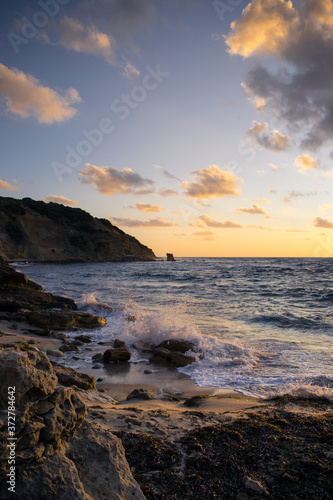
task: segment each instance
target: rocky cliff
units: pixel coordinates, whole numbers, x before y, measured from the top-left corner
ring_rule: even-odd
[[[59,204],[37,201],[27,198],[20,200],[9,198],[0,197],[0,256],[9,261],[25,261],[48,262],[73,261],[77,262],[96,261],[151,260],[155,258],[153,251],[140,243],[137,239],[125,233],[105,219],[97,219],[81,209],[67,207]]]

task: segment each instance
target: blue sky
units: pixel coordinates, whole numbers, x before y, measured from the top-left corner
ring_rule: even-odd
[[[332,2],[327,0],[307,0],[302,7],[283,0],[226,1],[108,0],[16,1],[1,7],[0,72],[0,195],[60,202],[82,208],[99,217],[105,217],[152,248],[158,256],[172,250],[176,255],[225,256],[333,256],[332,154],[331,133],[333,129],[331,96],[332,73],[325,68],[332,59]]]

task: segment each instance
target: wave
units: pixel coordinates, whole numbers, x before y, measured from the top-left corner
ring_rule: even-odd
[[[84,310],[91,309],[97,310],[102,309],[108,310],[110,311],[112,309],[110,305],[106,303],[102,303],[97,300],[96,298],[97,292],[92,292],[94,293],[87,293],[82,295],[81,299],[77,301],[79,308]]]
[[[315,329],[330,326],[316,320],[292,316],[278,315],[257,315],[249,319],[250,323],[264,323],[273,324],[276,326],[283,328],[292,328],[311,329]]]
[[[284,396],[291,396],[296,399],[323,399],[333,403],[333,394],[332,383],[329,387],[316,383],[316,377],[314,377],[313,380],[308,380],[291,382],[271,391],[268,392],[265,398],[268,399],[273,399],[278,398]]]

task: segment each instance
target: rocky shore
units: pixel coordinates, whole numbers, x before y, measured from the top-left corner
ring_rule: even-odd
[[[79,343],[73,355],[80,356],[80,349],[89,344],[89,335],[84,330],[103,326],[106,320],[78,311],[74,301],[45,293],[42,288],[15,271],[2,261],[0,265],[0,432],[1,441],[0,499],[123,500],[133,499],[164,500],[231,499],[240,500],[266,498],[289,500],[307,499],[326,500],[333,498],[333,404],[326,400],[305,400],[286,398],[273,401],[263,401],[228,391],[196,387],[187,379],[172,380],[172,390],[159,383],[155,371],[163,374],[163,364],[193,362],[188,353],[192,348],[183,341],[169,341],[153,348],[150,366],[146,371],[151,384],[109,384],[87,373],[81,373],[59,362],[54,353],[71,346],[64,332],[74,333]],[[118,367],[128,365],[128,348],[120,343],[102,352],[98,363]],[[13,421],[8,409],[15,407],[14,436],[10,434]],[[115,360],[115,349],[122,357],[122,363]],[[12,480],[15,490],[10,490]]]

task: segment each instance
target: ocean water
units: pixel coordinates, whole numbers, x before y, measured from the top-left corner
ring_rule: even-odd
[[[74,298],[81,309],[103,316],[109,321],[106,327],[89,332],[95,342],[121,338],[129,344],[156,344],[167,338],[187,338],[196,344],[197,362],[178,370],[188,375],[200,386],[215,386],[219,388],[229,388],[248,394],[264,397],[287,394],[303,397],[315,395],[333,400],[333,259],[259,258],[179,258],[176,262],[158,261],[140,263],[15,264],[16,268],[50,292]],[[139,363],[147,362],[147,355],[133,348],[133,361]],[[135,316],[136,321],[127,321],[128,316]]]

